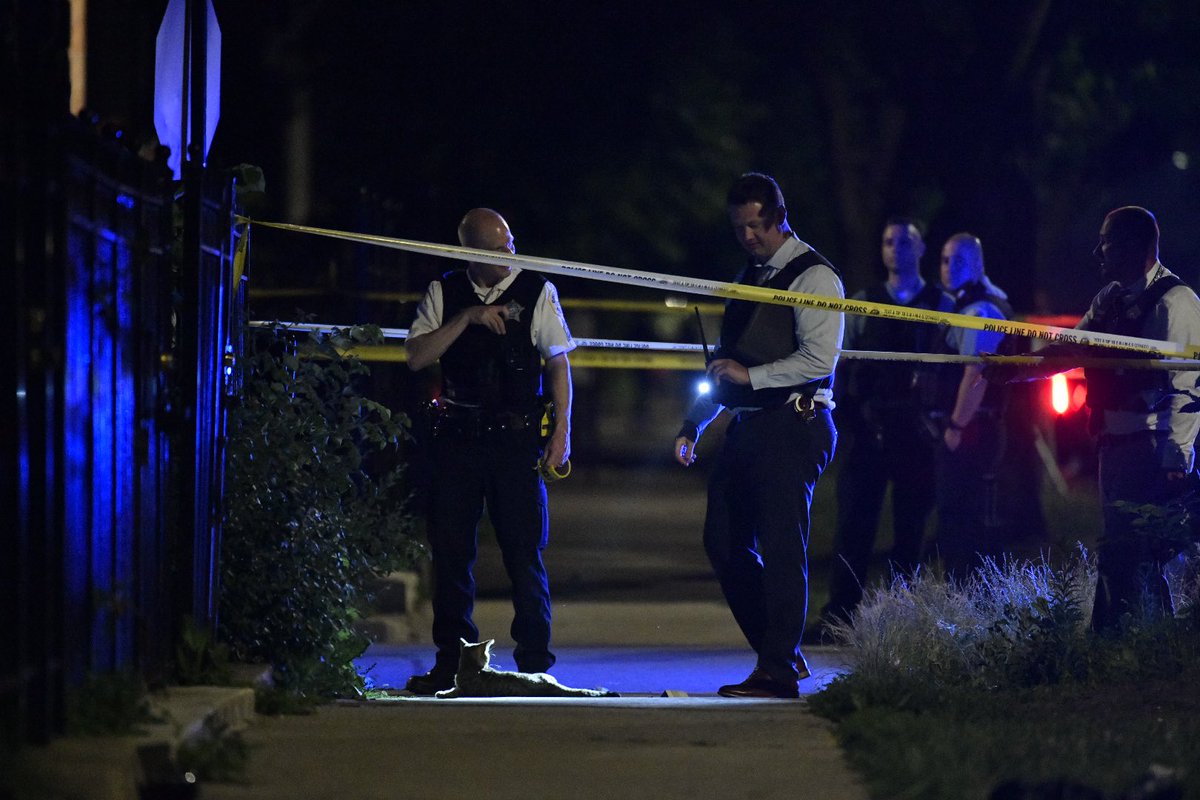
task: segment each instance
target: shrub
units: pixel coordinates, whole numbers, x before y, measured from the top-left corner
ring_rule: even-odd
[[[1167,564],[1164,572],[1168,585],[1173,612],[1180,617],[1187,616],[1200,600],[1200,491],[1191,490],[1162,505],[1132,503],[1118,500],[1114,505],[1131,518],[1133,527],[1151,543],[1151,549]]]
[[[247,334],[243,393],[230,411],[226,480],[220,630],[235,658],[270,662],[279,687],[327,696],[360,691],[363,683],[351,663],[369,643],[353,626],[365,609],[367,584],[374,578],[411,565],[422,550],[414,540],[398,449],[409,425],[407,418],[362,395],[357,388],[370,371],[346,349],[382,341],[378,327],[362,326],[323,334],[301,333],[277,325]]]
[[[849,622],[833,626],[833,636],[846,650],[858,681],[865,685],[907,684],[908,675],[941,686],[1022,686],[1056,682],[1078,677],[1086,670],[1084,645],[1096,578],[1094,564],[1082,547],[1077,557],[1057,574],[1043,559],[1040,563],[990,560],[963,584],[922,573],[912,578],[897,577],[889,587],[869,590]]]

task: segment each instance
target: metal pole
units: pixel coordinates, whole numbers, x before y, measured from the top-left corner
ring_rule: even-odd
[[[181,451],[176,462],[180,484],[180,564],[186,597],[180,599],[183,609],[203,628],[213,619],[210,574],[211,553],[206,497],[206,473],[201,467],[205,413],[199,398],[199,370],[201,362],[201,302],[206,84],[206,54],[207,1],[203,0],[185,0],[186,18],[183,73],[185,77],[183,179],[183,243],[180,271],[180,306],[178,310],[178,374],[181,402]]]

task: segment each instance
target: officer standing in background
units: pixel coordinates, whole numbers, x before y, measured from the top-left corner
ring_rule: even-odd
[[[983,380],[981,364],[968,364],[941,371],[939,383],[947,388],[938,404],[945,412],[941,447],[937,451],[936,503],[938,516],[936,548],[947,574],[962,581],[980,563],[978,555],[998,556],[1003,546],[997,503],[997,471],[1004,448],[1003,406],[1005,388]],[[941,253],[941,283],[955,300],[954,313],[1000,320],[1010,319],[1013,314],[1006,295],[986,277],[981,241],[971,233],[957,233],[946,242]],[[948,351],[969,356],[997,352],[1005,334],[952,326],[947,333]]]
[[[1143,598],[1162,609],[1171,607],[1162,565],[1171,554],[1165,544],[1133,524],[1132,514],[1114,505],[1118,502],[1161,505],[1177,498],[1191,486],[1189,475],[1195,467],[1194,443],[1200,428],[1200,414],[1182,410],[1200,394],[1200,372],[1155,370],[1086,368],[1087,404],[1090,410],[1089,429],[1098,436],[1099,479],[1104,527],[1097,553],[1098,581],[1091,625],[1101,632],[1117,628],[1124,614],[1140,615]],[[1195,292],[1158,260],[1159,229],[1154,215],[1144,207],[1126,206],[1111,211],[1103,221],[1093,253],[1105,284],[1076,328],[1179,343],[1200,343],[1200,301]],[[1052,369],[988,364],[983,373],[988,380],[1026,380],[1050,376]],[[1104,352],[1098,348],[1052,345],[1038,355],[1095,356]],[[1136,355],[1126,350],[1112,350],[1107,354],[1124,359]]]
[[[935,441],[923,419],[924,410],[913,382],[916,374],[913,363],[859,360],[843,362],[839,383],[842,393],[837,416],[839,428],[851,437],[840,464],[837,485],[838,518],[830,580],[830,598],[822,613],[822,626],[836,620],[846,620],[862,598],[887,485],[891,482],[894,543],[889,560],[892,569],[910,575],[920,563],[925,525],[935,500]],[[912,219],[897,216],[886,221],[881,240],[881,257],[888,274],[884,282],[854,294],[854,299],[939,311],[951,311],[955,302],[933,283],[927,283],[920,274],[920,261],[925,249],[920,226]],[[847,319],[844,348],[850,350],[909,352],[934,352],[942,350],[942,334],[937,326],[854,314]]]
[[[514,657],[519,672],[546,672],[556,661],[550,649],[551,607],[547,576],[541,555],[548,539],[547,495],[541,472],[564,469],[570,456],[571,375],[567,353],[576,346],[566,326],[554,286],[537,273],[492,263],[470,262],[465,270],[451,271],[429,285],[405,344],[409,368],[419,370],[440,361],[443,383],[433,422],[428,530],[433,566],[433,639],[438,651],[430,672],[410,677],[405,689],[424,696],[454,686],[461,639],[478,642],[478,631],[472,619],[475,585],[472,570],[477,554],[477,529],[485,504],[512,585]],[[500,213],[479,207],[466,214],[457,231],[463,247],[515,254],[513,235]],[[544,412],[543,373],[553,402],[554,425],[543,450],[540,428]]]
[[[725,408],[733,415],[709,480],[703,542],[734,618],[757,656],[755,668],[743,682],[719,687],[718,694],[729,697],[798,698],[798,682],[810,674],[799,647],[808,610],[807,553],[811,503],[816,482],[833,457],[837,434],[832,420],[833,374],[842,337],[842,312],[732,300],[726,305],[717,352],[708,369],[716,387],[713,400],[703,395],[692,406],[674,443],[674,458],[687,467],[694,461],[696,444],[705,427]],[[752,261],[739,277],[741,283],[838,298],[844,297],[840,272],[789,228],[783,196],[774,179],[759,173],[741,175],[727,194],[727,211],[736,237]]]

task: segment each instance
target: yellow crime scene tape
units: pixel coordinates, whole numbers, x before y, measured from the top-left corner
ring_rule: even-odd
[[[699,344],[572,337],[578,348],[570,353],[571,366],[594,368],[615,368],[702,371],[705,366],[703,345]],[[881,351],[842,350],[839,354],[840,359],[951,364],[1000,363],[1018,365],[1061,365],[1064,370],[1075,367],[1136,368],[1175,370],[1200,370],[1200,360],[1129,358],[1089,358],[1045,357],[1033,355],[1007,356],[985,355],[979,356]],[[403,345],[361,345],[343,350],[365,361],[384,362],[405,362],[407,358]],[[320,323],[277,322],[259,320],[248,323],[253,327],[278,327],[316,333],[347,329],[352,326]],[[408,328],[380,328],[386,339],[401,340],[408,338]]]
[[[824,296],[666,274],[631,270],[592,264],[505,253],[284,223],[258,221],[238,216],[238,221],[248,224],[454,259],[526,268],[536,271],[663,290],[796,307],[805,307],[884,318],[943,325],[1028,337],[1052,343],[1109,347],[1168,357],[1200,359],[1200,344],[1172,342],[1025,322],[1001,320],[858,300]]]
[[[725,308],[721,303],[693,303],[682,297],[670,295],[663,301],[610,298],[585,298],[559,297],[559,304],[566,309],[645,312],[690,311],[696,307],[704,314],[714,315],[721,314]],[[257,299],[276,299],[325,296],[331,293],[359,300],[407,304],[415,304],[423,298],[423,293],[390,291],[365,291],[325,288],[272,288],[254,288],[252,294]]]

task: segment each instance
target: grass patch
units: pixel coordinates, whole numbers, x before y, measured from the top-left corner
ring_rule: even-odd
[[[1075,785],[1080,793],[1085,785],[1114,798],[1144,783],[1152,771],[1167,772],[1181,794],[1163,796],[1200,797],[1200,785],[1194,767],[1200,760],[1200,670],[1192,669],[1171,680],[995,691],[947,690],[908,700],[908,709],[885,705],[869,706],[841,718],[837,734],[854,768],[865,777],[873,798],[985,799],[1004,783]],[[1081,794],[1029,795],[1041,797],[1086,797]]]
[[[963,587],[929,575],[869,592],[853,622],[836,630],[854,669],[809,700],[814,711],[833,720],[852,765],[864,776],[874,798],[1124,797],[1200,797],[1200,635],[1195,616],[1128,619],[1119,635],[1099,637],[1087,627],[1096,571],[1082,549],[1074,558],[1054,566],[1044,562],[993,564]],[[1029,786],[1040,786],[1040,794],[1028,793]],[[1004,784],[1019,792],[1005,795]]]

